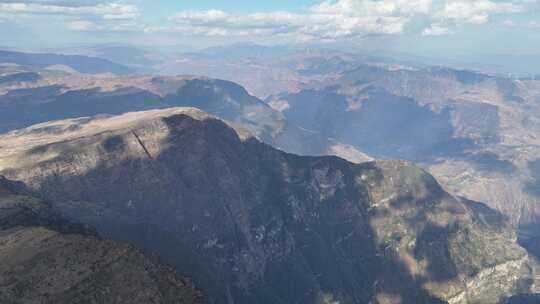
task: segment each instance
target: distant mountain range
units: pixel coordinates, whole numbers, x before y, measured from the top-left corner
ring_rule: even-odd
[[[59,65],[67,66],[80,73],[93,74],[111,73],[119,75],[125,75],[134,71],[126,66],[101,58],[76,55],[62,55],[46,53],[26,53],[10,51],[0,51],[0,64],[5,63],[32,66],[42,68]]]
[[[110,44],[112,45],[107,45],[85,46],[61,49],[52,51],[53,53],[59,52],[66,55],[76,55],[99,58],[123,65],[139,72],[151,72],[154,66],[162,60],[164,56],[161,52],[152,53],[141,48],[131,46]]]

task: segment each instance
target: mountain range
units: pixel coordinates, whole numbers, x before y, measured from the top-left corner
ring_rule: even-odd
[[[10,211],[13,197],[32,204],[28,208],[17,203],[18,213],[37,208],[39,217],[30,225],[9,222],[7,238],[18,240],[16,226],[44,229],[63,241],[65,234],[109,251],[129,250],[127,270],[140,271],[140,265],[151,265],[149,290],[168,290],[159,301],[167,303],[168,294],[183,294],[186,303],[269,303],[535,303],[540,239],[538,199],[540,174],[537,123],[540,81],[438,67],[415,67],[339,52],[312,50],[273,50],[250,47],[240,56],[224,57],[222,47],[189,54],[174,63],[161,62],[164,75],[182,71],[227,79],[191,76],[100,75],[47,65],[0,64],[0,174],[16,183],[3,178],[7,206]],[[33,286],[21,268],[10,268],[0,275],[0,282],[9,275]],[[148,295],[144,272],[134,284],[142,294]],[[46,295],[29,292],[38,287],[28,287],[21,293],[37,302]],[[22,247],[0,247],[0,252],[32,251]],[[59,256],[55,248],[46,248],[45,256]],[[94,291],[105,287],[90,279]],[[60,291],[53,299],[69,299]],[[118,297],[133,291],[118,289]],[[146,258],[155,253],[161,262]],[[125,274],[111,277],[110,285]],[[32,255],[22,263],[34,263]]]
[[[109,60],[96,57],[77,55],[68,55],[49,53],[25,53],[21,52],[0,50],[0,64],[12,64],[30,66],[41,68],[52,68],[61,69],[66,67],[80,73],[91,74],[97,74],[110,73],[120,75],[125,75],[134,71],[126,66]]]

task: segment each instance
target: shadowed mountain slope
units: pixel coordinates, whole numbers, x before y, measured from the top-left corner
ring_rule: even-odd
[[[48,205],[39,200],[27,195],[23,183],[14,183],[0,176],[0,261],[0,303],[7,303],[127,303],[167,303],[188,304],[203,303],[200,293],[194,289],[189,280],[178,277],[171,268],[161,266],[130,247],[98,238],[94,232],[85,226],[73,224],[57,216]]]
[[[356,165],[335,157],[302,157],[278,151],[246,134],[240,136],[223,122],[194,109],[179,108],[125,114],[120,116],[88,118],[47,123],[0,136],[0,146],[9,148],[0,150],[0,173],[23,182],[34,192],[52,202],[53,207],[69,219],[94,226],[103,235],[158,252],[161,258],[192,278],[213,303],[475,303],[495,303],[514,293],[528,292],[530,275],[527,254],[517,244],[503,216],[481,204],[454,197],[445,192],[429,174],[405,162],[393,161],[374,162]]]

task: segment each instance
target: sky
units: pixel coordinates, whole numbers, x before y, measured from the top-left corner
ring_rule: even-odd
[[[45,49],[100,44],[126,44],[150,47],[175,46],[189,48],[200,48],[238,42],[251,42],[269,45],[325,45],[348,49],[385,50],[423,55],[438,54],[445,56],[456,56],[466,54],[540,54],[540,0],[263,0],[38,0],[0,0],[0,46],[19,49]]]

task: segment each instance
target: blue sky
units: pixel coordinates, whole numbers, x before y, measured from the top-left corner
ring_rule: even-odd
[[[106,43],[115,43],[147,46],[184,46],[198,48],[221,44],[247,41],[266,44],[316,44],[337,46],[349,49],[382,49],[397,52],[405,52],[422,55],[437,54],[444,56],[455,56],[465,54],[540,54],[540,0],[304,0],[242,1],[238,0],[0,0],[0,46],[24,49],[55,48]]]

